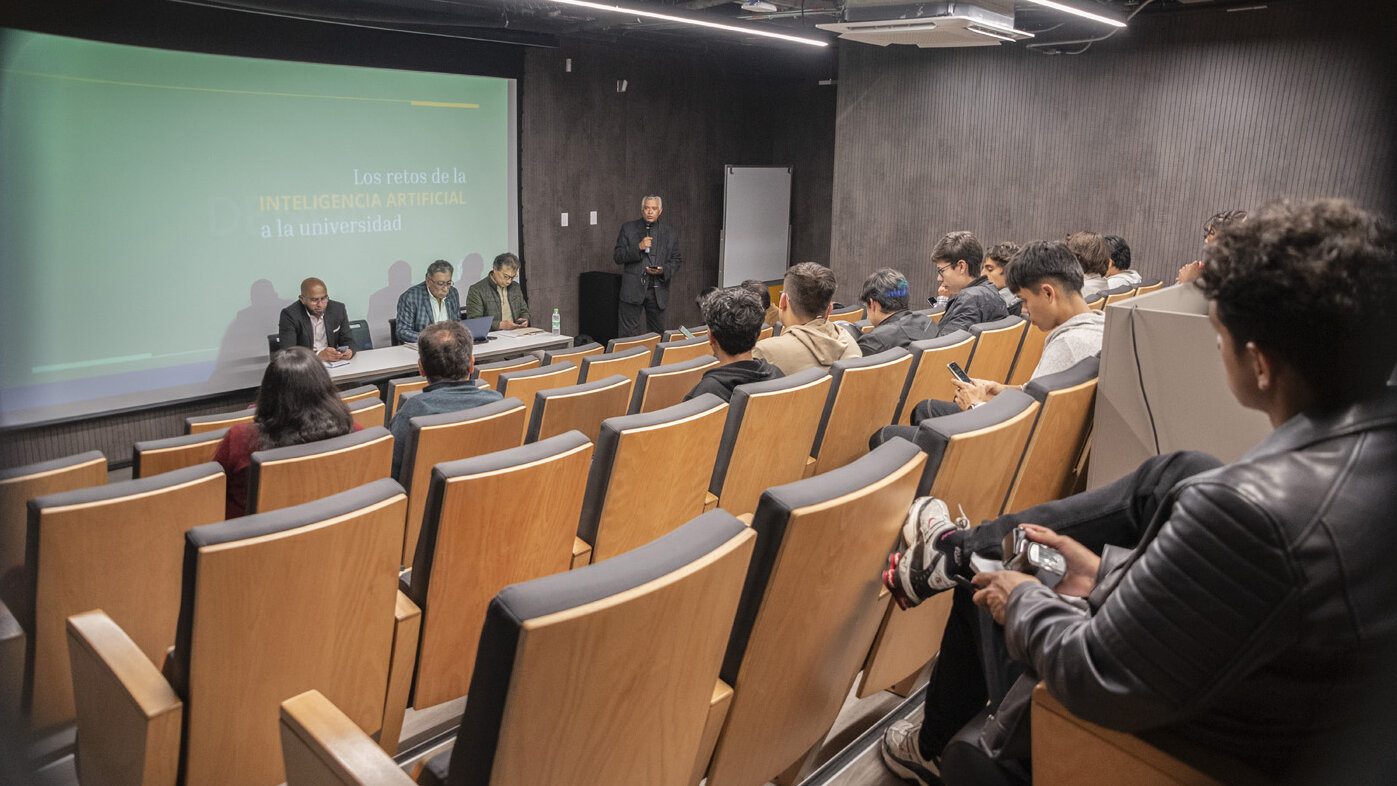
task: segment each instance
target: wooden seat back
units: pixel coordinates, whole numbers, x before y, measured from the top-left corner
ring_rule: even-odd
[[[501,374],[513,371],[520,371],[540,367],[540,361],[537,357],[530,355],[517,358],[475,365],[475,371],[477,379],[495,389],[499,388],[498,379]]]
[[[913,408],[922,401],[930,399],[951,401],[956,391],[947,365],[954,361],[963,368],[967,366],[976,338],[967,331],[956,330],[946,335],[912,342],[908,348],[913,357],[900,397],[895,423],[909,426]]]
[[[383,716],[393,638],[399,555],[407,499],[398,483],[384,479],[309,504],[189,530],[185,546],[186,573],[170,683],[185,702],[184,783],[223,783],[231,772],[245,784],[275,784],[284,780],[275,724],[269,721],[282,701],[312,688],[322,691],[365,732],[376,732]]]
[[[1006,390],[981,407],[921,422],[915,441],[929,456],[917,492],[918,496],[932,495],[945,502],[952,517],[958,517],[962,510],[973,525],[998,515],[1039,410],[1039,403],[1020,390]],[[950,611],[951,593],[941,593],[912,610],[900,611],[893,605],[885,612],[876,638],[866,660],[856,694],[862,698],[896,684],[920,670],[936,653]]]
[[[1097,293],[1086,300],[1087,304],[1091,309],[1099,311],[1104,309],[1106,301],[1106,295],[1104,291]]]
[[[1157,279],[1156,280],[1145,282],[1138,286],[1136,293],[1137,296],[1160,290],[1164,285],[1164,281]]]
[[[907,440],[893,439],[849,465],[821,475],[766,490],[751,523],[761,547],[754,556],[725,655],[720,678],[734,689],[732,701],[707,773],[709,786],[766,783],[795,763],[829,732],[876,630],[882,609],[889,604],[878,577],[898,536],[926,457]]]
[[[366,384],[347,389],[338,391],[339,397],[347,404],[373,397],[378,397],[380,392],[376,385]]]
[[[1030,324],[1027,328],[1006,383],[1013,386],[1021,386],[1028,382],[1041,359],[1048,332]]]
[[[719,506],[737,516],[753,512],[761,495],[767,488],[792,482],[802,478],[832,381],[826,369],[815,367],[782,378],[738,386],[734,389],[719,451],[709,486],[710,493],[719,498]]]
[[[134,443],[132,453],[132,478],[143,478],[212,461],[218,445],[229,429],[220,430],[186,434],[168,438],[142,441]]]
[[[1132,297],[1136,294],[1137,288],[1128,284],[1105,291],[1106,297],[1102,307],[1125,300]]]
[[[577,429],[590,439],[595,439],[604,420],[610,417],[622,415],[627,411],[634,383],[630,378],[618,374],[589,382],[537,392],[524,442],[534,442]]]
[[[0,470],[0,578],[24,564],[28,517],[27,502],[34,497],[105,484],[107,480],[107,460],[100,451],[93,450],[82,453],[33,464]]]
[[[1029,323],[1021,317],[1009,316],[999,320],[972,325],[969,330],[976,338],[976,343],[965,370],[971,377],[999,382],[1004,382],[1007,378]]]
[[[420,391],[428,384],[426,377],[419,375],[403,377],[388,380],[387,387],[388,394],[386,422],[391,422],[402,402],[405,393]]]
[[[408,492],[408,507],[402,552],[403,566],[412,566],[431,484],[433,467],[440,463],[464,459],[516,447],[521,444],[526,409],[519,400],[512,397],[460,411],[414,417],[409,420],[409,434],[404,448],[399,480]]]
[[[660,334],[655,332],[649,332],[637,336],[614,338],[609,341],[606,347],[606,353],[610,354],[638,347],[643,347],[652,352],[660,342],[661,338]]]
[[[183,537],[186,529],[223,520],[227,479],[220,465],[210,462],[160,475],[39,497],[30,502],[28,527],[27,598],[31,607],[15,611],[27,624],[28,637],[24,692],[31,727],[43,730],[75,719],[73,691],[65,631],[68,616],[100,608],[121,626],[151,662],[162,663],[166,651],[174,642],[183,561]]]
[[[545,351],[542,365],[547,366],[567,362],[580,365],[582,358],[598,354],[602,354],[605,350],[603,346],[594,341],[584,345],[557,350]]]
[[[576,535],[591,545],[593,563],[653,541],[703,511],[710,475],[715,460],[729,405],[710,393],[656,412],[605,419],[601,427]]]
[[[827,318],[828,322],[856,322],[864,318],[864,308],[859,305],[854,305],[836,308],[831,310]]]
[[[701,357],[713,356],[712,348],[706,336],[701,336],[691,339],[683,339],[657,344],[652,355],[651,367],[669,365]]]
[[[500,385],[496,388],[502,396],[516,398],[525,405],[525,428],[526,430],[538,392],[545,390],[575,385],[578,381],[579,368],[571,362],[547,364],[537,368],[502,373],[498,379]],[[525,432],[521,430],[521,441]]]
[[[378,479],[390,477],[393,442],[392,434],[381,425],[329,439],[252,453],[247,486],[247,512],[260,513],[300,504],[366,484]]]
[[[255,408],[249,407],[243,409],[230,412],[185,417],[185,434],[193,434],[224,429],[240,423],[250,423],[255,416]]]
[[[827,472],[848,463],[868,452],[869,437],[878,429],[893,423],[901,391],[907,378],[912,359],[909,351],[899,346],[871,356],[835,361],[830,368],[832,383],[810,454],[816,459],[815,473]]]
[[[1100,361],[1094,355],[1059,373],[1044,376],[1029,383],[1024,390],[1042,406],[1002,511],[1014,512],[1071,495],[1076,479],[1074,472],[1091,427]]]
[[[634,414],[650,412],[680,403],[699,381],[705,372],[718,364],[717,358],[710,354],[671,364],[641,369],[638,375],[627,414]]]
[[[773,337],[775,334],[776,326],[769,324],[763,324],[759,333],[758,340],[760,340]]]
[[[362,428],[368,428],[386,425],[386,408],[383,402],[376,394],[370,396],[366,396],[347,402],[353,421]]]
[[[582,359],[579,382],[584,383],[615,375],[621,375],[634,382],[640,370],[649,367],[653,349],[642,346],[635,346],[630,348],[611,353],[592,355]]]
[[[700,325],[692,328],[686,328],[670,330],[665,330],[662,336],[662,341],[666,343],[694,337],[707,337],[710,329],[705,325]],[[684,332],[687,329],[691,335],[686,336]]]
[[[476,647],[490,600],[507,585],[567,571],[572,559],[574,538],[593,450],[591,442],[575,431],[535,443],[458,461],[439,463],[431,473],[431,505],[425,516],[407,594],[423,612],[411,706],[423,708],[466,695],[475,661]]]

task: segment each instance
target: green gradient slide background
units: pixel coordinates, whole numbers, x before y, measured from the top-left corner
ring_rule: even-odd
[[[511,80],[275,61],[147,49],[3,30],[0,81],[0,170],[5,200],[0,225],[0,330],[6,346],[0,365],[0,387],[7,389],[106,375],[266,356],[265,334],[275,332],[276,323],[230,332],[238,313],[254,303],[255,281],[268,280],[282,302],[295,297],[300,279],[313,274],[326,279],[332,298],[346,302],[351,318],[365,317],[370,294],[387,286],[390,265],[406,260],[414,284],[432,259],[490,258],[514,245]],[[377,207],[275,211],[258,209],[262,195],[377,194]],[[402,231],[307,237],[277,237],[277,225],[399,217]],[[463,205],[389,206],[390,195],[425,192],[460,194]],[[355,173],[421,172],[429,176],[426,184],[355,184]],[[465,285],[481,273],[479,265],[456,275]],[[412,101],[477,105],[473,108],[412,105]],[[438,167],[449,182],[429,182]]]

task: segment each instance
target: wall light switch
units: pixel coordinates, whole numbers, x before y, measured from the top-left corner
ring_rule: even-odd
[[[569,224],[569,217],[568,213],[564,212],[561,215],[561,226],[566,228]]]
[[[597,225],[597,211],[590,211],[590,225]]]

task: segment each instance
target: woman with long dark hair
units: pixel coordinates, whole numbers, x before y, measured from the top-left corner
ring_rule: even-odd
[[[346,405],[339,396],[325,368],[308,348],[293,347],[276,352],[265,370],[256,401],[256,413],[252,422],[233,425],[219,445],[213,457],[227,473],[226,517],[230,519],[244,515],[251,455],[254,451],[300,444],[340,436],[358,429]]]

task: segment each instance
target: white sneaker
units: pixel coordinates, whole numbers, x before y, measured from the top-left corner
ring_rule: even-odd
[[[903,779],[925,786],[941,786],[942,781],[939,775],[939,762],[934,759],[929,760],[922,757],[917,740],[922,724],[904,720],[894,722],[884,733],[880,747],[883,759],[889,769]]]
[[[904,610],[915,607],[932,595],[955,587],[955,580],[948,572],[946,562],[947,555],[935,545],[942,536],[957,529],[968,529],[970,523],[964,516],[952,521],[946,503],[934,497],[920,497],[912,504],[902,530],[905,547],[889,556],[888,569],[883,572],[884,585],[891,591],[898,606]]]

